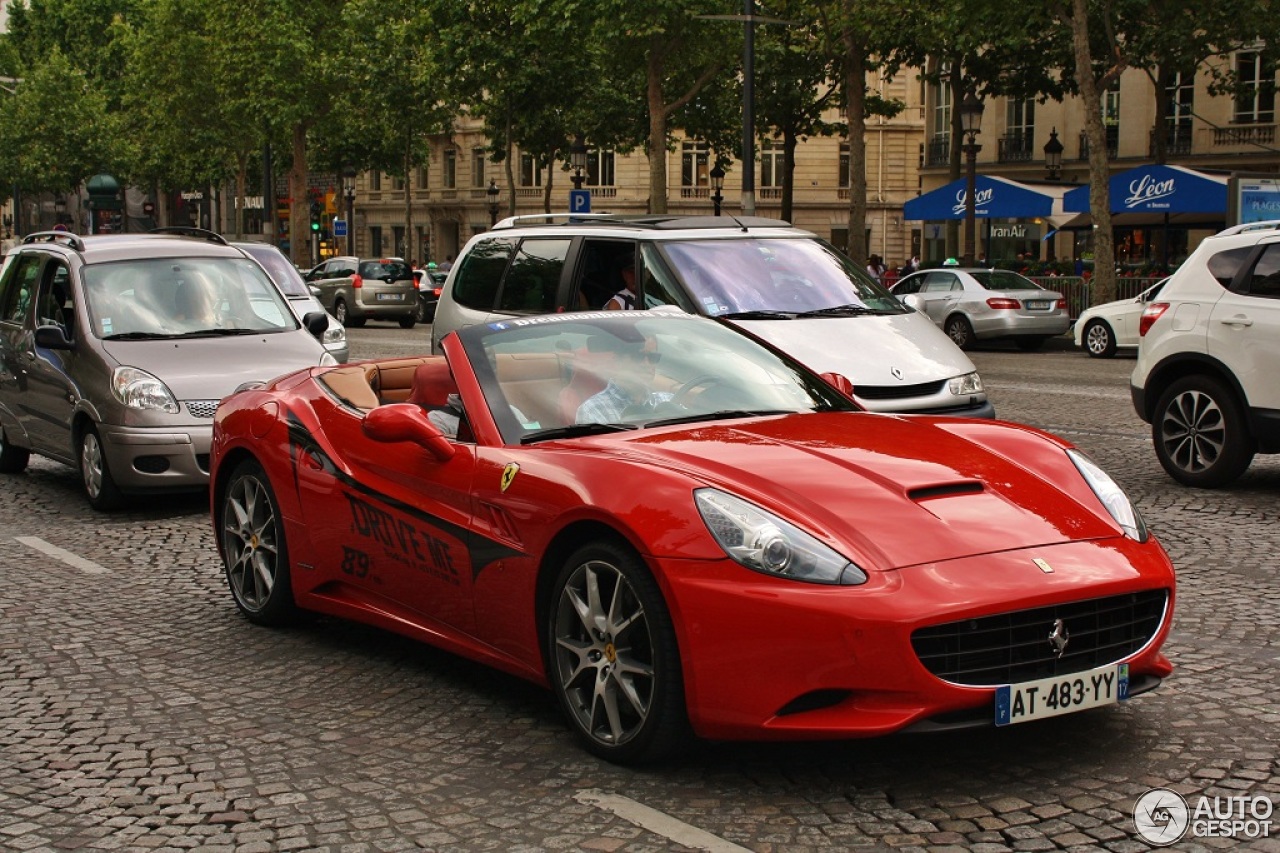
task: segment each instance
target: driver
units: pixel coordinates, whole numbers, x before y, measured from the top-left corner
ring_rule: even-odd
[[[588,352],[598,353],[600,357],[600,372],[609,378],[605,387],[578,407],[575,423],[614,423],[619,421],[625,411],[630,414],[654,411],[658,405],[673,400],[673,393],[651,390],[657,365],[661,357],[654,340],[646,339],[643,344],[630,345],[610,335],[597,335],[587,341]]]

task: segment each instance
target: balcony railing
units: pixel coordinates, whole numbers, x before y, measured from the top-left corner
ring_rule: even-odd
[[[928,166],[936,166],[949,164],[950,158],[950,145],[949,138],[943,137],[932,140],[927,144],[926,155]]]
[[[757,190],[757,197],[761,200],[780,200],[782,195],[781,187],[762,187]]]
[[[1105,127],[1106,137],[1106,152],[1108,159],[1116,159],[1118,151],[1119,127],[1116,125],[1109,125]],[[1080,144],[1079,160],[1087,160],[1089,157],[1089,141],[1086,133],[1082,131],[1079,136]]]
[[[687,199],[692,198],[709,198],[710,194],[710,189],[706,187],[681,187],[681,198]]]
[[[1192,136],[1189,128],[1182,127],[1171,129],[1165,133],[1165,146],[1166,154],[1176,156],[1191,154],[1192,142]],[[1156,150],[1157,132],[1153,130],[1149,135],[1149,143],[1148,156],[1154,156]]]
[[[618,192],[616,187],[611,187],[593,186],[588,188],[593,198],[615,198]]]
[[[1274,143],[1275,135],[1275,125],[1252,124],[1254,125],[1239,125],[1214,129],[1213,145],[1218,146],[1249,145],[1270,145]]]
[[[1005,135],[998,140],[998,162],[1027,162],[1033,159],[1032,137],[1030,133],[1024,132],[1013,132]]]

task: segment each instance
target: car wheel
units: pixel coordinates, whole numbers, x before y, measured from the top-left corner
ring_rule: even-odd
[[[408,329],[412,329],[419,322],[417,318],[417,312],[413,316],[403,317],[399,319],[399,324],[401,328]],[[421,310],[421,306],[419,306],[418,311],[419,313]]]
[[[350,326],[347,306],[344,300],[340,299],[335,302],[333,312],[334,317],[345,327]]]
[[[29,450],[15,446],[10,443],[4,430],[0,427],[0,473],[21,473],[27,466],[29,459]]]
[[[1183,485],[1214,489],[1235,480],[1247,469],[1256,451],[1255,443],[1247,428],[1244,410],[1234,394],[1221,381],[1205,376],[1188,376],[1172,384],[1160,398],[1152,423],[1153,439],[1158,459],[1168,474]]]
[[[670,754],[687,739],[688,729],[681,669],[674,630],[660,590],[638,554],[620,542],[600,541],[580,547],[565,563],[555,582],[548,618],[549,680],[560,704],[588,751],[607,760],[620,763],[652,762]]]
[[[246,459],[234,469],[223,496],[219,518],[219,532],[226,577],[237,608],[251,621],[260,625],[277,626],[295,622],[299,614],[291,588],[288,554],[277,501],[264,470],[258,462]]]
[[[1117,348],[1114,333],[1108,324],[1100,320],[1093,320],[1085,328],[1082,337],[1086,351],[1091,357],[1100,358],[1111,358],[1115,353]]]
[[[1020,336],[1015,339],[1016,346],[1023,351],[1036,351],[1042,348],[1048,338],[1041,336]]]
[[[120,508],[124,503],[124,497],[115,482],[110,470],[99,434],[95,426],[91,424],[86,426],[80,437],[79,458],[83,489],[91,507],[99,511],[110,511]]]
[[[415,323],[427,323],[427,312],[425,302],[420,296],[417,301],[414,317]]]
[[[954,315],[947,320],[943,330],[961,350],[967,350],[972,347],[974,340],[974,333],[971,325],[967,319],[960,315]]]

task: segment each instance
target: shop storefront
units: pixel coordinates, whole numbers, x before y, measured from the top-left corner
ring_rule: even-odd
[[[995,176],[977,175],[974,203],[979,249],[974,253],[990,259],[1041,258],[1046,237],[1052,230],[1051,217],[1061,214],[1061,205],[1064,188],[1034,186]],[[909,201],[904,206],[904,218],[908,220],[924,220],[922,258],[927,261],[940,261],[946,257],[945,224],[946,220],[962,220],[966,217],[967,180],[959,179]]]

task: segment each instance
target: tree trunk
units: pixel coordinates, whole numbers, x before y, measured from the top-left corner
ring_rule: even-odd
[[[662,84],[662,64],[657,50],[650,49],[647,66],[647,101],[649,117],[648,155],[649,159],[649,195],[648,212],[656,214],[667,214],[667,173],[666,169],[667,117]]]
[[[414,251],[413,187],[411,177],[412,157],[410,141],[406,138],[403,162],[404,180],[405,260],[410,261],[418,261],[423,255],[420,246],[418,252]],[[349,222],[348,228],[352,227]]]
[[[299,123],[294,125],[291,138],[292,162],[289,173],[290,210],[289,227],[290,256],[298,266],[307,269],[314,265],[311,263],[309,231],[309,207],[310,201],[307,183],[306,140],[307,128],[305,124]]]
[[[1153,150],[1153,158],[1155,163],[1163,165],[1167,163],[1167,145],[1168,88],[1174,72],[1166,65],[1161,65],[1153,79],[1153,84],[1155,88],[1155,116],[1152,130]]]
[[[1096,305],[1116,300],[1116,287],[1114,237],[1111,221],[1109,191],[1109,169],[1101,100],[1104,89],[1124,68],[1124,58],[1116,54],[1113,65],[1099,78],[1094,76],[1092,55],[1089,41],[1088,0],[1072,0],[1071,26],[1077,80],[1085,118],[1085,129],[1089,144],[1090,188],[1090,209],[1093,225],[1094,270],[1092,280],[1090,305]]]
[[[954,182],[962,176],[962,154],[963,128],[959,110],[965,93],[963,67],[960,57],[953,57],[951,61],[951,70],[948,84],[951,94],[951,101],[948,158],[948,172],[949,182]],[[962,253],[960,247],[960,232],[961,220],[950,219],[945,222],[944,247],[944,258],[959,258]]]
[[[235,189],[234,221],[233,226],[236,240],[242,240],[245,232],[245,225],[244,221],[246,213],[247,177],[247,168],[248,156],[243,153],[238,153]]]
[[[783,128],[783,176],[781,206],[781,218],[788,222],[793,222],[795,152],[798,144],[798,138],[794,128]]]
[[[843,82],[847,112],[850,174],[849,179],[849,195],[847,256],[860,265],[865,265],[869,259],[865,229],[867,207],[866,153],[865,140],[866,112],[866,95],[865,90],[867,49],[858,35],[850,27],[841,34],[845,50],[845,73]],[[846,14],[852,17],[851,0],[846,0]]]

